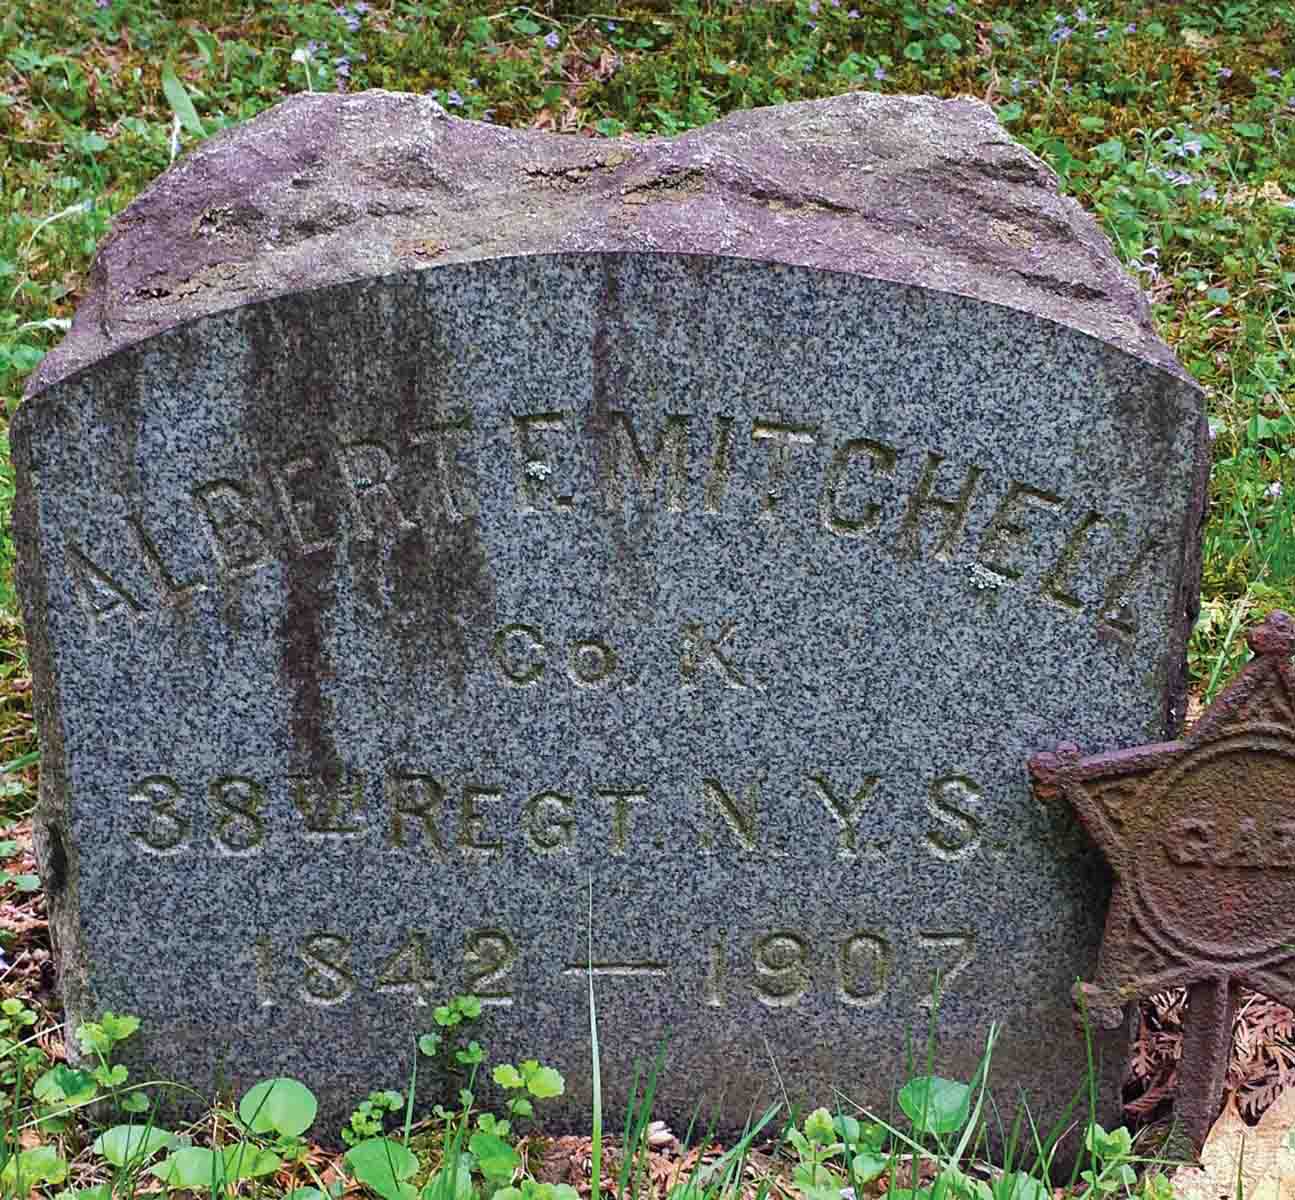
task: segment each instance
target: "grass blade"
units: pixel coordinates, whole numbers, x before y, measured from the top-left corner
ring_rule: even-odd
[[[162,69],[161,80],[164,93],[171,108],[186,130],[199,138],[205,137],[205,130],[187,90],[178,78],[171,64],[167,62]]]
[[[0,765],[0,774],[4,774],[19,771],[38,762],[40,757],[40,751],[31,751]]]
[[[592,963],[592,875],[590,875],[588,894],[588,983],[590,1028],[592,1063],[592,1082],[591,1185],[591,1200],[600,1200],[602,1157],[602,1108],[600,1062]]]

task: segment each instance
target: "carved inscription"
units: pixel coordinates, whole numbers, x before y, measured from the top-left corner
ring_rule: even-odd
[[[657,961],[622,961],[610,962],[595,961],[591,963],[572,963],[563,968],[562,975],[584,977],[590,973],[596,978],[665,978],[670,972],[667,964]]]
[[[301,940],[297,950],[301,964],[300,995],[302,999],[325,1005],[341,1003],[351,996],[356,986],[356,979],[350,967],[352,938],[336,934],[317,933],[308,935]]]
[[[685,414],[669,414],[656,437],[654,449],[649,452],[642,449],[629,412],[612,410],[603,422],[595,421],[592,426],[605,450],[599,483],[604,505],[608,511],[618,511],[627,497],[626,474],[630,475],[638,486],[639,495],[648,503],[659,502],[667,512],[684,512],[687,504],[688,474],[687,458],[689,416]],[[658,494],[657,476],[664,476],[663,486]]]
[[[937,1004],[939,999],[949,994],[960,977],[973,963],[976,945],[976,935],[969,931],[953,932],[926,932],[918,935],[918,945],[932,952],[937,964],[930,993],[922,996],[918,1004],[925,1008],[931,1008]]]
[[[492,641],[492,653],[499,676],[507,683],[523,689],[541,683],[547,671],[564,669],[572,683],[582,688],[598,688],[612,678],[619,665],[617,652],[609,643],[597,638],[573,638],[556,647],[540,628],[525,624],[511,624],[498,629]]]
[[[517,959],[517,951],[510,936],[500,928],[486,928],[469,933],[465,939],[464,958],[464,987],[467,992],[478,997],[484,1005],[510,1006],[513,1002],[509,977]]]
[[[931,552],[936,559],[946,561],[962,535],[977,484],[984,473],[983,469],[974,465],[968,466],[953,495],[948,497],[937,493],[937,478],[940,474],[944,456],[928,450],[922,473],[906,509],[900,535],[901,550],[906,556],[916,558],[922,554],[923,532],[928,523],[933,525],[935,532]]]
[[[307,833],[318,835],[347,835],[360,833],[363,829],[362,806],[364,778],[361,773],[352,778],[330,779],[316,775],[296,775],[289,777],[292,788],[294,806],[301,817]]]
[[[1047,480],[1016,478],[946,450],[893,444],[869,432],[784,416],[743,418],[672,411],[653,422],[628,409],[611,409],[586,422],[568,409],[508,414],[504,431],[482,427],[465,409],[408,430],[399,442],[367,438],[310,441],[241,475],[197,479],[189,489],[190,527],[201,532],[208,569],[180,577],[139,512],[128,515],[122,537],[108,545],[68,544],[64,563],[81,609],[93,630],[130,624],[147,612],[182,604],[211,588],[227,588],[276,561],[335,554],[348,541],[392,544],[407,534],[483,517],[474,464],[487,445],[511,449],[512,484],[506,509],[490,508],[490,520],[545,521],[569,519],[574,512],[656,511],[663,518],[749,518],[757,534],[838,538],[856,541],[861,558],[878,553],[937,569],[959,561],[978,595],[985,583],[1022,588],[1059,611],[1087,617],[1118,637],[1138,632],[1138,598],[1167,533],[1130,527],[1128,519],[1052,489]],[[502,630],[493,651],[508,682],[531,687],[547,672],[562,670],[581,686],[597,687],[616,670],[614,650],[598,640],[554,639],[523,623]],[[685,675],[716,671],[734,688],[759,688],[733,655],[728,631],[697,628],[681,667]]]
[[[955,993],[975,966],[977,934],[971,929],[906,931],[865,927],[835,939],[818,937],[791,927],[744,934],[713,930],[701,962],[693,957],[553,962],[539,946],[530,951],[535,963],[527,970],[516,937],[500,928],[489,926],[468,930],[460,953],[438,961],[430,930],[401,930],[385,938],[322,930],[304,933],[291,946],[279,946],[268,936],[257,937],[253,948],[258,1004],[264,1007],[296,1001],[323,1006],[341,1005],[361,993],[393,997],[423,1008],[453,991],[474,994],[486,1005],[508,1007],[516,1004],[522,979],[542,988],[559,986],[563,980],[585,981],[589,972],[604,981],[660,980],[666,986],[684,988],[707,1010],[754,1002],[768,1009],[792,1009],[816,997],[857,1009],[877,1008],[889,997],[902,976],[918,1008],[928,1008]]]
[[[277,946],[269,936],[258,937],[252,952],[256,965],[258,1004],[266,1007],[296,999],[316,1006],[342,1005],[359,991],[402,998],[422,1008],[456,992],[475,994],[485,1005],[508,1006],[513,1003],[513,970],[519,956],[511,936],[500,929],[489,927],[468,931],[458,963],[437,962],[429,949],[430,933],[418,930],[401,931],[392,947],[376,954],[356,946],[356,938],[348,932],[320,931],[304,933],[291,947]]]
[[[893,948],[889,939],[880,932],[865,931],[854,934],[842,943],[840,951],[839,984],[838,995],[843,1004],[861,1008],[875,1007],[883,1000],[893,967]]]
[[[838,792],[825,773],[809,776],[809,782],[823,802],[827,810],[840,826],[838,836],[837,857],[851,861],[858,857],[860,820],[879,782],[879,777],[874,775],[864,777],[851,798],[848,788]]]
[[[436,981],[431,974],[425,946],[425,935],[419,932],[411,932],[403,942],[380,963],[373,986],[375,991],[392,993],[408,991],[419,1006],[429,1004],[428,995],[435,996]]]
[[[702,622],[685,622],[682,633],[680,660],[680,685],[685,687],[694,686],[701,682],[701,677],[718,678],[727,688],[738,691],[764,691],[763,686],[735,659],[738,628],[737,622],[727,622],[713,635]]]
[[[1275,820],[1246,816],[1229,820],[1225,817],[1216,819],[1189,816],[1177,819],[1169,827],[1162,840],[1163,849],[1170,862],[1183,867],[1225,867],[1255,870],[1295,870],[1295,820],[1281,819]]]
[[[925,836],[928,848],[935,856],[951,862],[968,857],[979,847],[981,839],[981,821],[975,814],[981,802],[981,789],[971,780],[963,776],[945,776],[932,782],[926,806],[935,823]]]
[[[216,843],[226,852],[238,854],[256,849],[262,844],[264,836],[264,824],[261,810],[264,803],[264,790],[256,781],[240,776],[225,776],[212,782],[210,792],[214,818],[213,832]]]
[[[130,792],[128,799],[137,821],[130,834],[140,845],[156,852],[163,853],[185,848],[188,842],[191,828],[189,817],[180,812],[178,806],[184,803],[180,787],[174,780],[164,775],[153,775],[142,778]]]
[[[489,863],[513,854],[544,858],[591,850],[617,857],[651,847],[744,859],[785,853],[768,843],[766,802],[759,780],[703,772],[680,792],[668,793],[650,781],[612,778],[580,788],[557,786],[524,789],[509,781],[397,764],[376,776],[357,770],[331,776],[296,774],[261,781],[235,772],[188,787],[164,772],[145,776],[127,791],[128,837],[139,852],[164,856],[209,849],[226,856],[251,856],[276,839],[347,842],[368,838],[368,845],[444,863],[454,860]],[[980,852],[984,838],[983,792],[977,783],[962,774],[938,775],[922,793],[905,792],[872,773],[853,777],[815,768],[804,773],[799,801],[817,820],[824,846],[845,862],[884,852],[887,843],[869,839],[873,813],[904,807],[927,823],[916,844],[931,858],[955,864]],[[1276,854],[1295,854],[1295,821],[1271,832]],[[1203,843],[1200,831],[1184,830],[1174,849],[1184,863]],[[697,837],[691,847],[679,837],[680,818],[690,813]]]
[[[809,953],[809,941],[792,931],[778,931],[758,937],[755,944],[752,986],[758,999],[768,1007],[793,1007],[800,1001],[809,987],[809,979],[806,963]]]
[[[790,928],[758,934],[751,942],[749,954],[743,954],[722,937],[709,946],[703,994],[703,1004],[718,1009],[749,994],[767,1008],[792,1008],[818,990],[846,1006],[865,1009],[881,1005],[895,984],[897,955],[905,956],[909,985],[919,987],[918,1006],[930,1008],[937,996],[948,996],[958,978],[974,964],[976,936],[973,931],[920,931],[908,935],[880,927],[857,930],[835,943]]]

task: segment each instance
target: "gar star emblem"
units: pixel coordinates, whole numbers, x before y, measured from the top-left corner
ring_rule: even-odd
[[[1108,861],[1116,877],[1095,980],[1076,985],[1076,1000],[1098,1024],[1115,1028],[1129,1002],[1178,985],[1190,988],[1176,1103],[1176,1116],[1199,1147],[1220,1108],[1238,984],[1295,1007],[1295,666],[1295,619],[1276,611],[1248,634],[1254,657],[1183,739],[1086,757],[1070,743],[1032,758],[1029,765],[1039,799],[1066,798]]]

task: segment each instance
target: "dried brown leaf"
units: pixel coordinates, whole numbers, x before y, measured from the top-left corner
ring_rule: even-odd
[[[1172,1177],[1175,1194],[1185,1200],[1234,1200],[1239,1191],[1249,1200],[1295,1200],[1295,1149],[1287,1144],[1290,1132],[1295,1125],[1295,1090],[1286,1091],[1267,1111],[1255,1127],[1246,1125],[1233,1098],[1229,1098],[1222,1114],[1211,1130],[1201,1151],[1200,1166],[1179,1168]]]

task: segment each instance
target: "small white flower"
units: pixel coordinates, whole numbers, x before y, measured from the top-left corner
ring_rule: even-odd
[[[295,50],[291,56],[291,61],[300,64],[304,64],[310,61],[312,57],[310,50],[306,47],[300,47]]]
[[[1265,489],[1265,493],[1269,498],[1278,499],[1283,495],[1283,489],[1281,481],[1274,481]]]

